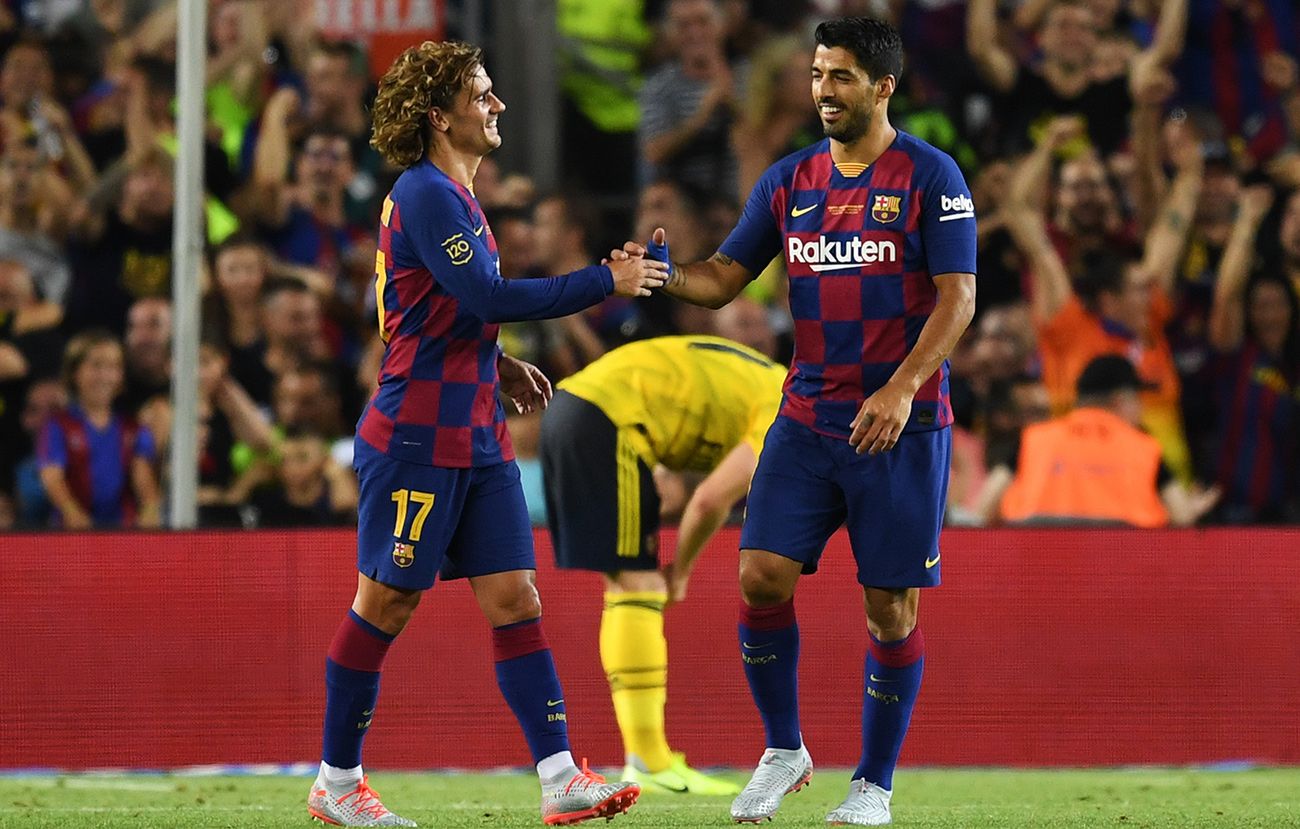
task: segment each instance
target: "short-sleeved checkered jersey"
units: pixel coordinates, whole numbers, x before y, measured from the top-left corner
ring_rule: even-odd
[[[863,401],[888,381],[917,340],[937,301],[932,275],[976,272],[975,209],[962,174],[950,156],[901,130],[890,147],[870,166],[833,163],[829,138],[784,158],[768,169],[752,191],[739,223],[719,250],[757,275],[782,251],[789,277],[790,306],[795,328],[795,352],[780,414],[826,435],[845,438]],[[947,361],[918,389],[905,433],[949,427],[953,419],[949,393]]]
[[[402,173],[385,201],[380,223],[375,286],[380,332],[387,345],[380,371],[379,386],[359,419],[356,439],[392,457],[412,463],[458,468],[492,465],[514,458],[499,395],[497,336],[500,322],[565,316],[599,302],[613,291],[613,277],[607,266],[588,267],[563,276],[507,281],[500,276],[496,242],[474,195],[426,159]]]

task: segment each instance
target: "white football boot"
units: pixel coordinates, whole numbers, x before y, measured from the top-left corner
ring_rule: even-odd
[[[813,764],[806,747],[802,746],[797,750],[766,749],[750,780],[733,802],[730,815],[737,823],[756,823],[772,817],[786,794],[798,791],[810,782],[813,772]]]
[[[856,779],[850,782],[849,794],[841,804],[827,815],[826,822],[833,825],[880,826],[891,824],[892,819],[890,809],[891,790],[886,790],[875,784],[862,779]]]

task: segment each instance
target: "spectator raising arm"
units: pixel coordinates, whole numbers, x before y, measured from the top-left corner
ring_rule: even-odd
[[[1268,185],[1256,185],[1247,189],[1243,195],[1233,228],[1221,260],[1215,286],[1214,299],[1209,320],[1209,341],[1218,352],[1231,352],[1241,345],[1244,334],[1244,297],[1259,228],[1273,203],[1273,191]]]
[[[1151,45],[1133,59],[1130,72],[1130,90],[1136,98],[1139,90],[1147,84],[1152,74],[1169,68],[1182,53],[1187,30],[1188,0],[1162,0],[1155,33]]]
[[[1018,79],[1020,68],[1015,57],[1000,44],[995,0],[970,0],[967,12],[967,49],[982,77],[996,92],[1003,93],[1010,91]]]
[[[1146,236],[1143,266],[1148,273],[1156,277],[1158,284],[1166,294],[1172,290],[1178,264],[1182,258],[1201,190],[1204,168],[1200,144],[1189,133],[1183,132],[1183,139],[1176,144],[1173,151],[1177,172],[1157,218]]]
[[[251,189],[253,196],[251,207],[258,222],[271,227],[281,227],[288,221],[292,204],[290,178],[292,155],[290,124],[301,104],[297,90],[285,85],[272,94],[263,111],[260,132],[254,154]]]
[[[1077,118],[1057,118],[1050,124],[1041,142],[1021,163],[1013,175],[1010,198],[1005,209],[1008,230],[1017,247],[1027,259],[1033,286],[1032,306],[1036,320],[1045,321],[1054,317],[1065,305],[1073,293],[1067,268],[1051,242],[1043,212],[1029,201],[1029,194],[1036,191],[1049,174],[1053,154],[1057,148],[1073,139],[1083,127]]]

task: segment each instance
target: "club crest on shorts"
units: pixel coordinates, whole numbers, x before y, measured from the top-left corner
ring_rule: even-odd
[[[872,218],[879,223],[886,224],[892,222],[898,218],[901,212],[901,196],[894,195],[876,194],[873,200],[871,212]]]
[[[414,545],[400,541],[396,541],[393,548],[392,557],[395,564],[399,567],[405,568],[411,566],[414,560]]]

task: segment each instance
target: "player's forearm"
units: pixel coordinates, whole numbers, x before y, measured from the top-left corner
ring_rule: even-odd
[[[730,512],[730,504],[724,504],[719,501],[704,502],[700,497],[692,497],[685,508],[679,528],[678,544],[676,552],[675,565],[681,572],[689,573],[702,549],[724,524]]]
[[[528,279],[507,280],[494,273],[484,285],[468,286],[468,290],[459,293],[458,298],[473,313],[489,323],[547,319],[568,316],[600,302],[613,292],[613,278],[606,266],[592,266],[563,276]]]
[[[914,394],[939,368],[951,352],[973,318],[975,306],[975,277],[969,274],[948,274],[941,277],[947,284],[940,284],[937,304],[923,328],[914,347],[902,362],[891,378],[890,383],[899,383]]]
[[[708,260],[689,264],[673,263],[671,272],[662,289],[671,296],[688,303],[715,309],[720,308],[735,298],[743,287],[743,283],[736,285],[727,276],[723,269],[734,264],[734,259],[718,251]]]

